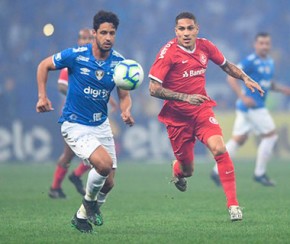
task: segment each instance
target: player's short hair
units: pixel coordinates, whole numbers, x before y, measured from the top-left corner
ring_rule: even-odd
[[[260,37],[271,37],[271,35],[267,32],[260,32],[256,34],[255,39],[256,40]]]
[[[112,13],[114,12],[109,12],[101,10],[94,16],[93,23],[93,27],[95,31],[97,31],[102,23],[109,22],[107,23],[112,23],[116,30],[117,30],[119,23],[119,19],[116,14]]]
[[[197,23],[197,19],[196,18],[192,13],[188,12],[182,12],[176,16],[175,21],[176,26],[178,22],[178,20],[183,19],[191,19],[195,22],[193,23]]]

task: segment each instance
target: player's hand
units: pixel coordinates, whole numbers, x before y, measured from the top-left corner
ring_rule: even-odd
[[[199,94],[193,94],[191,95],[187,95],[185,99],[185,101],[189,103],[190,104],[194,105],[199,106],[206,101],[207,101],[211,100],[206,96]]]
[[[121,114],[122,120],[123,120],[125,124],[129,125],[130,127],[134,125],[135,122],[134,121],[133,117],[132,117],[130,112],[128,111],[123,112]]]
[[[39,99],[36,105],[36,111],[39,112],[48,112],[54,110],[54,108],[52,108],[52,105],[50,100],[46,97],[44,98],[39,98]]]
[[[241,99],[245,105],[249,108],[252,108],[256,106],[256,104],[253,98],[246,96],[242,96]]]
[[[255,89],[257,89],[262,97],[264,95],[264,91],[257,82],[256,82],[249,77],[247,75],[244,80],[246,87],[247,87],[253,92],[255,92]]]

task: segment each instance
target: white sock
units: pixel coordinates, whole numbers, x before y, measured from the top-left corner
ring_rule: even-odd
[[[255,173],[254,171],[255,176],[261,176],[265,174],[266,172],[267,163],[268,163],[272,155],[273,149],[278,138],[278,135],[276,134],[269,137],[263,137],[258,147],[257,157],[256,162]]]
[[[84,204],[82,204],[77,212],[77,218],[83,219],[87,219],[86,211],[83,205]]]
[[[86,193],[84,197],[86,201],[95,201],[97,196],[104,184],[106,180],[107,176],[103,176],[98,173],[94,168],[92,168],[89,173],[88,176],[86,188]]]
[[[98,195],[97,196],[97,201],[99,208],[106,202],[107,193],[104,193],[100,191]]]
[[[231,139],[227,142],[226,147],[228,152],[231,158],[234,157],[235,157],[236,153],[240,146],[239,145],[235,140]],[[213,170],[217,175],[218,173],[218,168],[216,163],[213,169]]]

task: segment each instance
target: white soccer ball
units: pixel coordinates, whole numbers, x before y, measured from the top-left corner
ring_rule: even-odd
[[[144,72],[142,66],[134,60],[126,59],[117,64],[114,69],[113,79],[117,87],[124,90],[133,90],[139,87],[143,81],[144,77]]]

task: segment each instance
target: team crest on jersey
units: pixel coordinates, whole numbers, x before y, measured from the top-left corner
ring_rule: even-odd
[[[218,124],[218,122],[216,118],[212,117],[210,117],[209,120],[212,124]]]
[[[104,75],[104,71],[102,70],[96,70],[95,74],[98,80],[101,80],[102,79]]]
[[[207,61],[207,56],[206,58],[205,54],[201,53],[200,56],[200,62],[204,65],[205,65]]]

